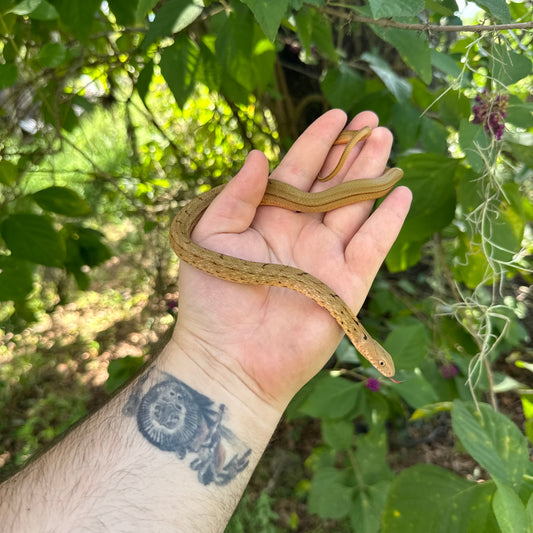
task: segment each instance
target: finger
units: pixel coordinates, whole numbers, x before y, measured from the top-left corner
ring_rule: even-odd
[[[313,122],[295,142],[276,169],[272,173],[271,177],[290,184],[304,191],[308,191],[315,180],[321,169],[333,143],[346,123],[346,114],[338,108],[327,112]]]
[[[262,152],[255,150],[249,154],[243,167],[212,202],[198,223],[194,231],[194,238],[200,240],[214,234],[227,233],[242,233],[249,227],[255,216],[257,208],[263,196],[267,183],[269,169],[267,159]]]
[[[386,166],[393,140],[391,132],[385,128],[376,128],[365,142],[359,154],[345,165],[345,169],[341,178],[343,182],[361,178],[374,178],[382,175]],[[342,242],[346,245],[368,217],[374,204],[373,200],[354,204],[327,213],[324,218],[324,223],[339,236]]]
[[[336,176],[326,182],[316,182],[313,187],[313,192],[325,189],[342,182],[345,175],[354,162],[365,145],[365,141],[361,141],[351,150],[342,168]],[[373,129],[377,127],[379,120],[376,114],[370,111],[363,111],[353,118],[344,129],[351,130],[359,130],[367,126]],[[327,176],[337,164],[345,148],[345,145],[331,146],[326,160],[320,172],[320,176]]]
[[[345,259],[350,269],[362,279],[366,287],[369,288],[377,272],[397,237],[408,213],[412,198],[411,191],[405,187],[398,187],[389,194],[378,208],[366,221],[348,244],[345,251]]]

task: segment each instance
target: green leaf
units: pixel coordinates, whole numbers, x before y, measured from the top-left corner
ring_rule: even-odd
[[[425,0],[425,5],[427,9],[430,9],[441,15],[448,17],[454,15],[455,12],[459,10],[459,9],[455,0]]]
[[[58,186],[52,186],[32,194],[33,199],[42,209],[67,216],[75,217],[88,215],[91,211],[90,207],[86,201],[75,191],[66,187]]]
[[[467,238],[465,234],[459,238],[456,254],[457,258],[457,263],[452,265],[452,269],[455,281],[464,283],[470,288],[474,289],[480,285],[494,282],[496,275],[491,275],[492,271],[489,267],[486,254],[478,241],[473,241]]]
[[[8,11],[14,14],[23,16],[28,15],[33,11],[41,4],[42,0],[24,0],[18,3],[11,9]]]
[[[110,250],[103,242],[104,236],[101,232],[84,226],[80,224],[65,224],[62,231],[67,247],[67,258],[66,265],[68,270],[73,271],[84,266],[93,267],[97,266],[108,260],[112,255]]]
[[[136,85],[137,91],[140,98],[144,101],[149,90],[151,81],[153,77],[154,65],[153,60],[149,60],[145,65],[139,74]]]
[[[519,161],[520,161],[533,170],[533,146],[516,143],[514,142],[506,141],[506,146],[514,157]]]
[[[393,356],[399,367],[403,369],[413,369],[419,366],[428,354],[430,337],[429,332],[424,324],[418,322],[413,324],[403,325],[394,329],[388,336],[384,344],[385,349],[389,351]]]
[[[299,412],[311,416],[329,419],[339,419],[345,417],[357,404],[363,387],[362,383],[355,383],[340,377],[326,374],[314,381],[311,391],[305,400],[299,407]]]
[[[274,77],[274,66],[276,59],[276,50],[274,45],[267,39],[262,37],[255,41],[252,54],[252,62],[254,78],[254,83],[257,91],[260,93],[264,92],[269,86],[273,85]]]
[[[95,19],[95,12],[100,8],[101,0],[54,0],[54,6],[58,12],[64,25],[72,31],[72,34],[85,43],[92,31],[93,23]]]
[[[251,10],[266,36],[272,43],[276,37],[279,26],[287,11],[289,0],[277,0],[273,2],[269,0],[242,0]]]
[[[163,75],[179,107],[182,108],[193,91],[196,80],[195,76],[199,58],[199,50],[196,44],[184,35],[175,40],[172,46],[165,48],[161,54],[160,67]]]
[[[28,16],[33,20],[40,20],[45,21],[57,19],[59,16],[59,14],[53,5],[44,0],[42,0],[37,8],[32,11]]]
[[[519,185],[515,183],[511,182],[505,184],[502,188],[505,195],[504,200],[497,206],[498,216],[493,220],[483,230],[486,243],[485,250],[486,254],[494,260],[504,263],[511,261],[520,250],[526,223],[523,210],[522,197]]]
[[[455,474],[437,466],[426,464],[419,464],[401,471],[392,481],[382,517],[382,532],[387,533],[426,532],[440,532],[444,517],[450,512],[449,503],[457,494],[473,485]]]
[[[418,74],[424,83],[429,84],[432,79],[431,54],[429,43],[425,34],[418,34],[412,31],[392,28],[382,28],[371,25],[372,30],[381,38],[393,46],[398,52],[405,63]],[[396,5],[404,9],[405,3],[388,2],[388,5]]]
[[[26,261],[20,260],[12,256],[7,256],[0,253],[0,301],[19,300],[23,300],[33,290],[33,282],[31,269]]]
[[[454,175],[458,166],[458,161],[439,154],[412,154],[398,161],[398,165],[404,170],[405,174],[402,183],[410,188],[413,193],[413,202],[409,213],[400,234],[400,241],[419,241],[427,239],[435,233],[448,225],[452,220],[455,213],[456,202],[454,180]]]
[[[497,21],[501,23],[512,23],[513,21],[506,0],[477,0],[474,2],[494,16]]]
[[[405,79],[401,78],[392,70],[387,62],[380,57],[374,54],[365,51],[360,58],[367,62],[372,70],[376,73],[396,99],[400,102],[406,102],[410,97],[412,89],[409,83]]]
[[[418,409],[438,401],[439,397],[434,388],[420,369],[417,368],[413,373],[408,375],[402,382],[395,387],[395,389],[409,405],[415,409]]]
[[[518,494],[509,486],[500,482],[496,479],[497,490],[494,495],[492,504],[495,516],[502,533],[528,533],[528,526],[529,522],[526,510]]]
[[[482,203],[486,201],[483,189],[479,187],[479,175],[470,168],[460,166],[456,174],[457,182],[457,199],[459,204],[465,213],[470,213],[478,208]]]
[[[18,70],[16,66],[12,63],[8,63],[4,64],[0,64],[0,90],[4,89],[13,85],[17,80],[18,74]]]
[[[393,107],[396,101],[391,92],[384,87],[380,79],[377,77],[366,81],[365,86],[365,94],[357,100],[352,112],[355,113],[370,109],[377,114],[382,124],[390,121]]]
[[[443,513],[441,526],[438,531],[442,533],[501,533],[496,522],[492,509],[491,503],[495,487],[494,483],[490,482],[472,484],[467,488],[457,492],[446,502],[447,506],[447,512]]]
[[[509,95],[508,110],[506,121],[519,127],[526,129],[533,127],[533,102],[524,102],[514,95]]]
[[[322,467],[314,475],[311,484],[308,501],[308,507],[310,512],[316,514],[322,518],[326,518],[338,520],[346,516],[350,509],[353,492],[352,488],[345,485],[344,480],[345,475],[343,472],[331,467]]]
[[[136,13],[138,2],[138,0],[107,0],[108,4],[110,8],[113,12],[115,16],[117,23],[125,26],[134,24],[136,19]]]
[[[87,267],[93,267],[98,265],[110,258],[112,254],[109,249],[102,241],[103,235],[98,231],[75,224],[66,224],[61,233],[66,243],[66,257],[65,264],[66,270],[74,276],[80,290],[87,290],[89,286],[90,280],[86,270]]]
[[[388,464],[387,459],[388,449],[387,434],[384,421],[373,425],[367,434],[358,434],[356,440],[356,450],[354,456],[360,477],[365,486],[370,486],[385,480],[391,480],[394,476]]]
[[[56,42],[58,43],[48,43],[43,46],[39,52],[37,56],[37,61],[43,66],[49,68],[54,68],[62,64],[66,60],[68,52],[67,48],[62,43]]]
[[[508,86],[517,82],[531,74],[533,65],[531,60],[527,55],[514,52],[504,45],[494,44],[492,50],[492,55],[490,59],[490,67],[494,78],[504,86]]]
[[[336,420],[322,419],[322,436],[325,444],[337,450],[344,450],[350,448],[354,434],[354,426],[352,421],[344,419]]]
[[[311,48],[315,44],[320,54],[334,63],[337,61],[337,53],[333,41],[333,34],[330,19],[323,15],[317,10],[304,6],[295,16],[296,27],[298,36],[302,44],[307,58],[312,57]]]
[[[404,170],[405,174],[402,183],[410,188],[413,193],[413,201],[408,216],[396,241],[387,257],[387,266],[394,271],[399,271],[417,263],[421,256],[421,247],[435,232],[444,228],[452,221],[455,211],[456,202],[454,181],[456,172],[460,167],[458,161],[439,154],[413,154],[398,161],[398,165]]]
[[[152,11],[154,7],[158,4],[159,0],[137,0],[138,3],[135,16],[137,23],[144,23],[148,14]]]
[[[365,386],[362,389],[362,395],[355,408],[350,414],[353,418],[362,413],[368,424],[375,426],[384,422],[390,418],[390,404],[383,394],[372,391]]]
[[[110,361],[107,369],[108,373],[108,377],[105,383],[105,388],[108,393],[112,393],[113,392],[136,375],[144,363],[144,356],[124,356]]]
[[[343,109],[347,111],[351,109],[354,103],[364,91],[364,79],[352,69],[345,62],[339,62],[338,65],[327,70],[325,75],[320,84],[323,93],[331,106]]]
[[[386,480],[364,488],[356,493],[354,499],[350,512],[350,519],[352,526],[354,532],[375,533],[379,533],[381,526],[381,517],[388,493],[390,482]]]
[[[7,217],[3,222],[1,229],[1,234],[7,246],[15,257],[48,266],[59,267],[63,265],[65,258],[65,246],[64,242],[54,228],[48,217],[31,214],[14,214]]]
[[[458,130],[461,120],[468,119],[471,113],[471,106],[470,102],[461,91],[447,90],[438,101],[438,112],[442,120],[443,124],[450,126]]]
[[[448,412],[451,410],[452,404],[451,402],[438,402],[424,405],[416,409],[412,414],[408,420],[413,421],[425,418],[430,417],[430,418],[441,412]]]
[[[421,118],[421,142],[425,149],[429,152],[443,154],[448,154],[448,147],[447,143],[448,133],[447,129],[441,123],[426,116]]]
[[[374,18],[392,18],[396,17],[401,18],[409,17],[418,15],[424,8],[424,0],[405,0],[401,2],[392,2],[388,0],[369,0],[369,4]]]
[[[401,151],[405,151],[412,147],[416,144],[420,130],[420,111],[408,102],[402,103],[397,102],[394,106],[391,119],[396,138],[399,143]]]
[[[0,183],[9,186],[13,185],[16,181],[18,176],[18,172],[17,168],[14,164],[9,161],[5,160],[0,160]]]
[[[487,404],[479,404],[479,412],[472,406],[457,400],[453,402],[452,413],[452,427],[466,450],[478,463],[490,473],[492,477],[510,485],[518,485],[522,482],[522,478],[527,469],[529,462],[529,456],[526,438],[512,421],[502,414],[495,411]]]
[[[528,501],[526,509],[528,519],[530,524],[530,528],[528,533],[533,533],[533,494],[531,494]]]
[[[434,49],[431,49],[431,62],[433,66],[442,72],[455,79],[457,79],[462,74],[462,69],[460,65],[460,61],[461,57],[455,59],[453,55],[440,52]]]
[[[54,6],[44,0],[25,0],[15,5],[9,12],[19,15],[28,16],[32,19],[37,20],[52,20],[58,18],[58,13]]]
[[[222,68],[215,55],[214,48],[215,35],[209,35],[203,37],[199,44],[200,48],[200,53],[199,66],[197,74],[197,79],[213,91],[219,91],[221,86],[222,72]]]
[[[52,124],[56,128],[60,128],[70,132],[79,124],[78,116],[73,109],[73,105],[80,102],[81,98],[72,98],[71,95],[65,97],[58,102],[58,92],[54,89],[53,84],[49,84],[52,85],[45,88],[41,91],[41,96],[46,103],[43,107],[43,118],[48,124]]]
[[[144,40],[142,46],[145,51],[150,44],[161,38],[175,34],[181,31],[190,25],[199,17],[203,10],[203,4],[202,0],[169,0],[158,10],[154,19],[149,26]]]
[[[460,261],[467,269],[471,269],[474,261],[478,261],[480,266],[484,271],[487,264],[487,256],[493,262],[500,262],[504,264],[512,260],[516,253],[520,251],[526,223],[526,218],[523,207],[523,199],[518,185],[511,182],[502,186],[503,199],[485,198],[483,190],[480,186],[478,177],[471,171],[464,174],[459,182],[458,193],[459,202],[465,213],[471,213],[483,205],[487,212],[498,213],[498,216],[491,217],[491,220],[479,228],[479,233],[468,232],[467,234],[470,242],[463,242],[465,248],[464,252],[469,262]],[[480,253],[480,258],[473,255],[477,248]],[[483,239],[483,246],[481,250],[480,243]]]
[[[390,272],[401,272],[412,266],[416,265],[420,260],[422,256],[422,247],[425,243],[425,239],[418,241],[412,241],[400,238],[398,238],[393,245],[386,258],[386,263],[387,267]]]
[[[249,10],[245,9],[244,13],[232,14],[225,22],[218,33],[215,44],[215,55],[221,69],[221,84],[223,93],[232,100],[242,101],[243,97],[241,91],[252,92],[255,88],[255,80],[252,55],[254,40],[254,25],[253,18]]]

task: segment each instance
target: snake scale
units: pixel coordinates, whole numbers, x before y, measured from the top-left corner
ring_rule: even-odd
[[[394,363],[389,353],[376,341],[372,338],[346,303],[325,284],[312,275],[294,267],[279,264],[254,262],[215,252],[202,247],[192,240],[191,234],[202,215],[214,199],[223,190],[225,184],[212,189],[192,200],[180,210],[172,222],[170,232],[171,246],[180,259],[213,276],[236,283],[274,286],[288,288],[299,292],[311,298],[331,314],[361,354],[384,376],[391,378],[395,375]],[[301,212],[325,212],[353,203],[385,196],[404,175],[400,168],[391,168],[378,178],[351,180],[317,193],[304,192],[286,183],[270,179],[260,205],[280,207]],[[317,178],[323,182],[331,179],[342,167],[350,151],[359,141],[367,138],[372,131],[368,126],[360,130],[344,130],[334,144],[347,144],[336,168],[326,178]]]

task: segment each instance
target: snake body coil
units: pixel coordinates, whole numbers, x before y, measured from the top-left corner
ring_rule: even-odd
[[[392,378],[395,372],[393,360],[386,350],[370,336],[356,316],[342,299],[325,284],[310,274],[294,267],[270,263],[262,263],[245,260],[209,250],[195,243],[190,237],[194,228],[206,209],[226,185],[216,187],[194,199],[181,209],[172,222],[170,232],[170,241],[172,247],[180,259],[201,270],[216,277],[229,281],[244,284],[266,285],[288,288],[299,292],[311,298],[330,313],[342,328],[360,353],[384,376]],[[387,170],[382,176],[372,179],[358,179],[346,182],[319,193],[307,193],[280,181],[269,180],[261,205],[275,206],[302,212],[323,212],[364,200],[378,198],[386,195],[402,177],[403,173],[398,167]],[[349,136],[343,131],[344,139],[336,144],[344,144]],[[366,128],[354,133],[361,135],[361,131],[368,133]]]

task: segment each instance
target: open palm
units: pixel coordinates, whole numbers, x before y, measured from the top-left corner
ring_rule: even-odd
[[[268,179],[268,163],[261,152],[252,152],[241,170],[209,207],[193,232],[193,239],[206,248],[248,260],[294,266],[312,274],[336,291],[355,312],[361,307],[376,273],[398,233],[409,208],[411,193],[402,186],[392,192],[371,216],[372,202],[364,202],[321,214],[298,213],[275,207],[258,207]],[[241,285],[214,278],[183,263],[180,267],[180,310],[174,339],[179,343],[196,344],[205,353],[210,353],[217,365],[233,373],[263,399],[273,404],[283,404],[324,365],[341,339],[342,331],[327,312],[310,299],[291,290],[264,286]],[[355,148],[340,173],[329,183],[315,181],[321,170],[327,172],[336,164],[341,148],[331,146],[345,125],[346,117],[342,111],[333,110],[320,117],[302,134],[271,176],[306,191],[317,192],[342,181],[375,177],[383,173],[393,140],[388,130],[378,127],[364,144]],[[355,117],[347,128],[377,127],[377,117],[372,113],[364,112]]]

